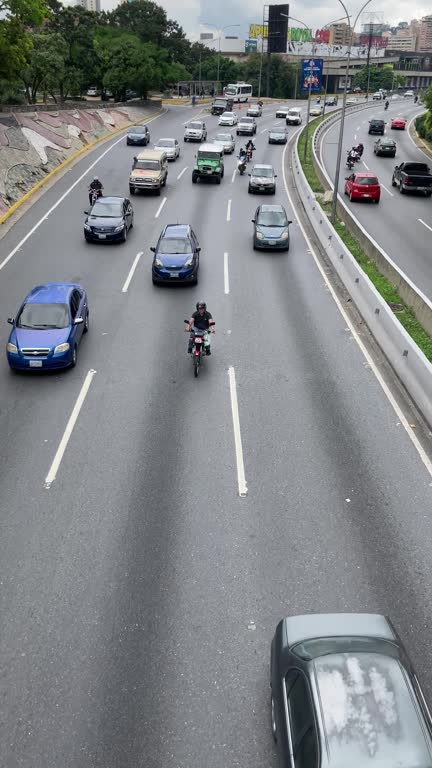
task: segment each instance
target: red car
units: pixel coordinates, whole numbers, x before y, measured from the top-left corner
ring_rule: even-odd
[[[346,180],[344,192],[349,196],[350,201],[364,199],[372,200],[376,203],[378,203],[380,199],[380,185],[378,179],[374,174],[365,172],[359,172],[357,173],[352,173]]]
[[[397,129],[404,130],[406,126],[406,119],[402,117],[397,117],[392,119],[391,124],[391,129]]]

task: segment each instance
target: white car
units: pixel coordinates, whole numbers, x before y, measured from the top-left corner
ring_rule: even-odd
[[[298,108],[292,108],[287,111],[286,117],[286,125],[300,125],[302,122],[301,110]]]
[[[247,112],[247,116],[258,117],[262,116],[262,109],[261,105],[257,104],[253,104],[248,107]]]
[[[245,134],[248,135],[252,135],[256,134],[257,126],[256,122],[254,117],[247,116],[241,117],[238,123],[236,131],[237,135]]]
[[[321,116],[323,112],[323,106],[319,105],[316,105],[310,109],[310,116]]]
[[[346,106],[353,106],[357,104],[358,104],[358,99],[354,97],[350,97],[346,99]]]
[[[98,91],[97,87],[93,86],[88,89],[86,95],[90,97],[94,97],[98,96]]]
[[[163,151],[167,154],[167,159],[174,161],[180,157],[180,148],[179,143],[176,139],[170,138],[163,138],[158,140],[154,147],[155,150]]]
[[[203,142],[207,140],[207,131],[206,126],[204,122],[200,120],[193,120],[188,123],[185,129],[184,138],[184,142],[191,141],[196,141]]]
[[[238,120],[236,113],[232,112],[225,112],[220,115],[219,119],[218,124],[224,126],[233,126],[237,124]]]
[[[412,90],[407,90],[404,94],[404,98],[413,97],[414,97],[414,91]]]
[[[280,106],[282,107],[277,108],[275,116],[277,117],[275,118],[281,118],[286,119],[287,115],[290,110],[289,107],[284,106]]]
[[[214,142],[222,145],[224,149],[224,153],[233,153],[235,149],[235,141],[234,136],[230,133],[224,133],[220,132],[215,137]]]
[[[374,93],[372,97],[373,100],[382,100],[384,97],[383,93],[380,91],[378,91]]]

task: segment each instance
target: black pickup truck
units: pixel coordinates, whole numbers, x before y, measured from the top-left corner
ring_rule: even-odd
[[[401,194],[408,192],[421,192],[430,197],[432,194],[432,176],[429,167],[426,163],[410,162],[405,162],[394,168],[392,179],[392,187],[398,187]]]
[[[211,115],[219,115],[227,111],[232,111],[234,102],[233,103],[233,99],[223,97],[219,98],[216,98],[213,102],[211,106]]]

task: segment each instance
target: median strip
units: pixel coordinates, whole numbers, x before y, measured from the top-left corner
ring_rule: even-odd
[[[395,316],[430,362],[432,362],[432,338],[425,330],[415,317],[411,310],[405,305],[396,288],[390,281],[381,274],[374,262],[370,260],[355,237],[350,233],[345,225],[340,219],[336,218],[334,228],[361,268],[371,281],[384,300],[392,310]],[[315,171],[312,158],[313,131],[308,140],[306,160],[304,159],[305,139],[305,129],[303,129],[299,139],[298,150],[300,162],[307,180],[313,191],[317,196],[317,202],[329,218],[333,204],[324,201],[325,191]],[[315,127],[324,119],[320,118],[313,122]]]

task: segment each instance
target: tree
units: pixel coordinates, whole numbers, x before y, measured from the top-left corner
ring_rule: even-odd
[[[107,14],[109,23],[113,28],[122,30],[136,34],[142,42],[152,42],[160,46],[163,44],[164,38],[167,32],[167,18],[165,10],[160,6],[149,0],[134,0],[134,2],[119,4],[111,13]]]
[[[54,13],[49,25],[49,29],[62,35],[67,44],[67,54],[65,62],[65,77],[60,86],[60,98],[64,98],[70,93],[77,95],[90,85],[95,84],[101,86],[103,82],[98,82],[98,65],[93,46],[93,40],[97,29],[104,25],[104,21],[100,14],[90,12],[79,6],[71,7],[61,7]],[[50,4],[58,0],[49,0]]]
[[[27,97],[29,103],[36,103],[37,94],[42,88],[45,93],[55,93],[59,83],[65,77],[65,63],[67,55],[67,44],[63,37],[57,33],[49,34],[32,34],[32,48],[27,66],[22,71],[21,76],[25,86]]]
[[[0,79],[7,81],[17,80],[28,59],[32,43],[32,36],[28,33],[28,28],[41,24],[48,11],[44,0],[0,0]]]
[[[393,66],[391,65],[384,65],[382,68],[375,65],[371,65],[368,72],[368,68],[366,64],[365,66],[361,67],[354,77],[354,85],[359,87],[364,91],[366,91],[369,83],[369,91],[375,91],[381,88],[385,90],[391,90],[394,85],[403,83],[399,83],[402,77],[394,75]]]

